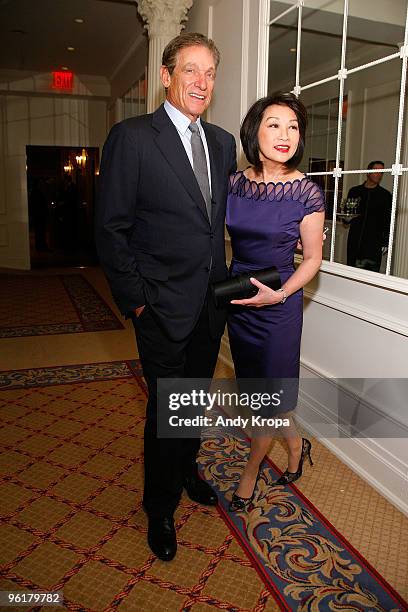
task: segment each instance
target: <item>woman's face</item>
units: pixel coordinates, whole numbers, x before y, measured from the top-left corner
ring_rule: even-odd
[[[298,121],[295,112],[287,106],[279,105],[271,105],[265,109],[258,133],[259,151],[259,156],[261,161],[272,161],[284,164],[293,157],[297,149],[299,141],[299,130]]]

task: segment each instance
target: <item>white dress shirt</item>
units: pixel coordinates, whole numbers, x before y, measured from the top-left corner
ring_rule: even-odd
[[[189,118],[171,104],[166,99],[164,103],[164,108],[170,119],[176,128],[184,147],[191,165],[194,170],[191,143],[191,130],[188,128],[191,122]],[[196,122],[199,128],[200,135],[202,140],[206,157],[210,191],[211,193],[211,177],[209,153],[204,130],[203,130],[199,117]]]

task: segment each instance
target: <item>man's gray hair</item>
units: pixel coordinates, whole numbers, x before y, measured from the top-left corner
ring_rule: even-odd
[[[209,49],[212,54],[213,54],[215,66],[217,69],[220,59],[220,53],[213,40],[200,33],[183,33],[174,38],[168,43],[163,52],[162,59],[162,65],[167,67],[170,76],[173,72],[177,62],[177,54],[181,49],[192,46],[204,46]]]

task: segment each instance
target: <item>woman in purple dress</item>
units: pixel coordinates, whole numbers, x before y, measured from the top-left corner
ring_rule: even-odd
[[[276,265],[281,277],[281,289],[275,291],[251,277],[251,281],[258,289],[258,293],[250,299],[232,301],[228,321],[229,340],[237,379],[257,378],[267,380],[296,381],[295,394],[291,384],[286,385],[292,390],[281,403],[280,412],[293,410],[297,400],[297,383],[299,376],[300,346],[303,315],[303,287],[315,276],[321,264],[322,254],[322,238],[325,206],[323,193],[315,183],[296,169],[303,156],[307,115],[305,107],[292,93],[278,93],[257,101],[248,112],[241,127],[241,140],[246,157],[252,165],[243,172],[239,171],[232,176],[227,205],[227,226],[231,239],[233,257],[231,271],[232,276]],[[256,435],[252,437],[250,454],[230,506],[230,510],[243,510],[252,501],[260,466],[271,444],[272,435]],[[304,457],[308,456],[310,461],[310,441],[299,436],[291,420],[291,427],[283,431],[288,447],[288,469],[275,484],[285,484],[296,480],[301,476]],[[294,255],[299,239],[303,250],[303,261],[295,270]]]

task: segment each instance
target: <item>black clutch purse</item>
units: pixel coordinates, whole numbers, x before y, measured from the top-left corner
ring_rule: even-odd
[[[255,296],[258,290],[249,280],[251,277],[255,278],[260,282],[266,285],[275,291],[281,287],[281,281],[279,273],[275,266],[268,268],[245,273],[235,276],[223,281],[217,282],[212,284],[212,291],[215,303],[217,307],[222,307],[227,305],[231,300],[240,299],[246,299]]]

